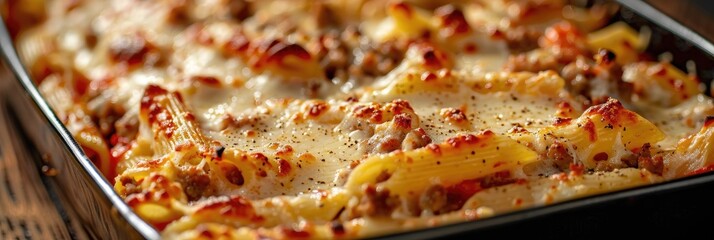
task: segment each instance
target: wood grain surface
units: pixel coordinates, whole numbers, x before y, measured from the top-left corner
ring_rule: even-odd
[[[41,168],[36,165],[38,156],[31,151],[11,113],[7,101],[7,90],[11,89],[8,85],[9,81],[15,81],[9,74],[6,68],[0,65],[0,239],[15,239],[19,240],[40,239],[89,239],[87,234],[70,209],[64,209],[62,205],[66,200],[56,192],[58,188],[54,182],[50,181],[48,177],[41,173]]]
[[[668,15],[677,21],[688,27],[711,41],[714,41],[714,0],[647,0],[651,5]]]

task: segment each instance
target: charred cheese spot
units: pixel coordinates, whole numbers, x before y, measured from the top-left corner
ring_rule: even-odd
[[[193,76],[189,79],[193,82],[195,82],[207,85],[208,86],[215,87],[219,87],[221,86],[221,82],[215,77],[211,76]]]
[[[440,33],[443,35],[448,37],[461,35],[469,33],[471,29],[462,11],[458,9],[452,5],[446,5],[441,7],[440,7],[435,10],[435,16],[439,18],[441,22],[441,27],[443,27]]]
[[[239,196],[231,196],[203,204],[199,208],[196,212],[196,214],[204,215],[215,214],[224,217],[249,222],[259,222],[265,219],[261,216],[257,215],[256,211],[250,201]]]
[[[158,61],[159,56],[156,47],[147,41],[143,34],[139,33],[122,35],[114,39],[111,43],[108,49],[108,54],[111,60],[116,63],[125,63],[130,66],[135,66],[143,63],[146,61]]]
[[[439,145],[435,144],[429,144],[425,147],[434,153],[438,155],[439,154],[441,154],[441,149]]]
[[[323,102],[314,102],[316,103],[311,103],[308,107],[308,115],[312,117],[318,117],[330,107]]]
[[[573,117],[575,110],[570,103],[563,101],[565,102],[562,102],[558,103],[558,109],[556,113],[556,116],[562,118],[568,118]]]
[[[571,118],[556,118],[553,125],[556,126],[562,126],[569,125],[572,120]]]
[[[583,127],[583,129],[586,133],[590,142],[594,142],[597,141],[597,131],[596,131],[594,122],[592,120],[588,119],[582,127]]]
[[[276,155],[283,157],[288,157],[293,155],[294,151],[294,149],[289,145],[281,145],[277,150]]]
[[[436,70],[444,68],[451,68],[453,65],[452,61],[446,52],[438,48],[432,44],[427,42],[423,42],[415,44],[411,47],[420,54],[423,66],[428,69]]]
[[[160,105],[159,101],[166,101],[164,95],[168,94],[167,90],[155,85],[149,85],[145,91],[144,96],[141,100],[141,111],[147,114],[148,120],[150,124],[157,124],[159,129],[165,134],[167,138],[171,138],[173,134],[177,129],[174,123],[173,117],[168,110]]]
[[[637,115],[633,112],[627,111],[619,101],[615,99],[609,99],[606,103],[594,106],[588,109],[583,115],[597,115],[602,116],[601,121],[608,123],[608,124],[619,125],[630,123],[637,121]]]
[[[400,2],[396,2],[389,5],[389,10],[393,12],[405,15],[407,17],[411,17],[411,14],[412,16],[414,10],[411,5],[408,4],[404,2],[398,1]]]
[[[446,142],[450,145],[455,148],[458,148],[463,145],[475,145],[480,142],[490,138],[494,136],[496,134],[491,131],[487,130],[488,131],[484,131],[477,135],[467,134],[469,135],[463,135],[447,139]]]
[[[394,116],[394,121],[397,127],[405,129],[410,129],[412,125],[412,121],[411,117],[407,114],[402,113]]]
[[[455,124],[462,125],[467,124],[469,120],[468,119],[466,113],[460,109],[449,108],[448,108],[441,109],[440,114],[443,117],[448,121]]]

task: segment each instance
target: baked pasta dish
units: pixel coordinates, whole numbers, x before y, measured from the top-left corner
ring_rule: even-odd
[[[683,70],[670,64],[671,54],[646,54],[650,29],[636,29],[612,19],[619,6],[609,2],[582,3],[562,0],[385,1],[379,0],[272,1],[210,0],[50,0],[11,1],[3,8],[9,26],[13,29],[18,50],[43,95],[91,160],[130,207],[168,239],[235,238],[239,239],[352,238],[370,237],[486,218],[500,214],[673,179],[714,169],[714,103],[695,73],[696,63]]]

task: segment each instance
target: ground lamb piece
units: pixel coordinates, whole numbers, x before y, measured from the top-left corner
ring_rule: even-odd
[[[508,46],[509,50],[513,53],[521,53],[530,51],[538,48],[538,39],[543,35],[542,31],[532,28],[520,26],[506,32],[503,37]]]
[[[402,149],[405,150],[411,150],[421,148],[427,145],[433,141],[431,139],[422,128],[418,128],[413,130],[412,130],[408,133],[406,135],[403,141],[402,142]]]
[[[209,174],[203,171],[196,168],[189,168],[188,170],[180,171],[177,176],[178,177],[178,181],[183,187],[183,189],[189,201],[194,201],[199,199],[204,196],[208,196],[212,194],[213,191],[210,185],[211,181]]]
[[[419,206],[421,209],[429,211],[435,214],[441,213],[446,206],[448,202],[446,189],[441,185],[436,184],[426,189],[419,199]]]
[[[402,149],[402,144],[408,135],[412,130],[412,118],[409,114],[403,113],[394,116],[393,120],[378,126],[375,130],[375,134],[368,140],[368,148],[370,153],[388,153],[397,150]],[[386,127],[382,126],[386,124]]]
[[[621,81],[622,71],[621,66],[614,63],[614,54],[607,50],[602,50],[597,53],[594,59],[582,56],[578,56],[576,60],[564,66],[560,71],[561,75],[566,82],[566,87],[570,92],[576,96],[583,96],[592,102],[598,102],[607,97],[617,97],[613,93],[627,96],[631,94],[631,84]]]
[[[350,134],[351,138],[356,141],[360,150],[365,153],[372,154],[388,153],[398,150],[409,150],[424,147],[432,141],[423,129],[419,128],[419,119],[407,101],[396,100],[383,106],[379,104],[359,104],[354,106],[352,112],[336,127],[336,131]]]
[[[359,69],[359,72],[367,76],[381,76],[387,74],[397,66],[401,62],[408,47],[408,42],[388,41],[383,43],[377,44],[367,40],[362,40],[358,51],[362,54],[354,54],[359,58],[355,58],[354,63],[358,65]]]
[[[100,96],[97,101],[93,102],[98,104],[94,104],[87,109],[93,120],[96,124],[102,135],[107,138],[118,131],[117,124],[120,121],[125,121],[121,124],[129,124],[132,119],[123,119],[127,112],[121,104],[110,101],[106,101]],[[131,133],[133,129],[123,129],[125,134],[129,137],[136,136]],[[134,116],[136,120],[137,127],[138,129],[138,117]],[[118,126],[121,127],[125,127],[132,128],[132,126]]]
[[[251,11],[252,6],[250,5],[254,4],[250,1],[242,0],[233,0],[228,3],[229,12],[230,16],[237,20],[242,21],[254,14]]]
[[[350,53],[350,48],[341,38],[339,33],[335,31],[331,31],[320,36],[317,51],[315,51],[315,55],[325,72],[325,76],[328,80],[332,80],[334,78],[338,78],[344,80],[348,78],[348,70],[353,58]]]
[[[620,160],[624,163],[629,167],[642,168],[646,169],[651,172],[660,175],[662,174],[664,166],[663,165],[663,156],[659,155],[652,156],[651,151],[651,146],[649,143],[645,143],[640,149],[640,150],[633,154],[625,157]]]
[[[391,196],[389,189],[377,189],[375,186],[371,185],[364,190],[364,194],[361,199],[359,204],[356,208],[358,215],[365,216],[389,216],[392,212],[399,204],[399,199],[395,196]]]
[[[568,151],[564,144],[560,142],[555,142],[549,146],[546,155],[549,158],[553,159],[553,164],[558,168],[563,171],[569,168],[570,164],[573,163],[573,157]]]
[[[325,31],[309,45],[308,49],[317,60],[324,71],[325,76],[328,80],[339,81],[346,81],[354,77],[358,78],[383,76],[391,71],[401,62],[404,57],[404,53],[408,47],[409,43],[405,41],[389,41],[382,43],[373,42],[368,36],[363,36],[358,27],[353,25],[349,25],[341,33],[336,29],[329,29]]]
[[[125,176],[124,176],[120,178],[120,182],[124,188],[124,191],[120,193],[125,196],[129,196],[129,195],[142,192],[142,190],[138,183],[131,177]]]
[[[651,172],[658,175],[662,175],[663,169],[664,169],[663,158],[661,155],[658,155],[653,157],[647,158],[640,157],[638,160],[638,165],[642,168],[646,169]]]
[[[400,136],[402,139],[405,134],[400,132],[394,132],[397,134],[385,134],[383,137],[380,133],[370,138],[368,143],[369,147],[369,152],[373,154],[389,153],[390,152],[401,149],[401,141],[399,141]]]
[[[579,58],[574,62],[570,63],[563,67],[561,71],[561,75],[566,82],[566,86],[572,93],[581,94],[586,94],[589,90],[589,79],[593,78],[595,74],[592,67],[592,61],[588,62],[585,58]]]

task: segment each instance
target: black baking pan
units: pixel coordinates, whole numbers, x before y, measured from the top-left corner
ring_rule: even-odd
[[[578,199],[541,207],[532,208],[476,221],[460,223],[380,237],[386,239],[415,239],[448,238],[453,239],[534,237],[539,238],[621,238],[625,235],[642,237],[647,236],[664,237],[663,233],[675,233],[680,236],[707,234],[714,211],[714,172],[672,181]],[[1,50],[0,81],[12,81],[9,101],[16,118],[27,136],[34,143],[40,163],[56,169],[58,174],[52,177],[61,188],[57,191],[71,200],[65,208],[75,211],[88,232],[94,237],[104,239],[159,239],[161,234],[137,216],[114,191],[110,184],[94,166],[42,97],[16,54],[11,38],[3,22],[0,26],[0,46]],[[614,21],[625,21],[636,29],[645,26],[653,30],[647,53],[658,53],[671,52],[673,64],[683,70],[689,61],[695,62],[698,76],[707,84],[714,78],[714,46],[702,37],[644,2],[635,0],[619,0],[621,7]]]

